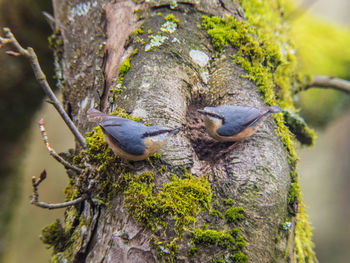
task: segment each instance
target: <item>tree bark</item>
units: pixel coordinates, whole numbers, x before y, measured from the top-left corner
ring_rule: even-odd
[[[229,232],[234,228],[239,228],[246,245],[242,250],[250,262],[270,262],[295,261],[293,254],[294,246],[293,234],[295,221],[290,232],[281,232],[281,226],[287,218],[295,218],[288,213],[288,195],[291,181],[290,177],[291,169],[280,138],[274,132],[274,122],[272,118],[266,120],[256,134],[245,141],[233,144],[218,143],[209,138],[203,127],[203,123],[197,111],[205,106],[222,104],[264,106],[255,83],[242,76],[247,74],[237,65],[233,64],[230,55],[236,51],[229,47],[219,54],[213,47],[205,31],[199,28],[203,15],[232,15],[239,20],[243,20],[242,9],[237,1],[178,1],[176,7],[171,6],[177,1],[148,1],[136,4],[132,0],[120,1],[95,0],[90,2],[75,0],[54,1],[56,25],[60,29],[63,42],[63,54],[60,63],[63,81],[64,104],[71,117],[82,132],[91,131],[92,125],[87,122],[86,112],[90,107],[110,111],[119,107],[148,123],[170,127],[185,125],[185,131],[169,141],[160,151],[162,168],[170,172],[158,173],[159,165],[152,166],[145,162],[141,172],[153,172],[155,176],[155,191],[169,182],[169,174],[174,173],[181,178],[184,167],[195,178],[205,175],[210,185],[212,201],[211,205],[224,214],[228,211],[222,200],[234,199],[234,207],[243,207],[244,219],[231,223],[226,216],[214,216],[204,209],[196,215],[196,223],[188,225],[179,236],[174,229],[174,219],[168,215],[166,231],[162,232],[142,225],[125,206],[125,197],[122,192],[112,195],[106,207],[86,200],[73,219],[67,211],[67,224],[78,220],[70,234],[70,239],[74,246],[56,247],[54,252],[56,259],[66,258],[74,262],[159,262],[163,259],[176,262],[225,262],[234,252],[217,244],[196,243],[191,233],[192,229],[209,229]],[[122,83],[123,91],[113,103],[110,90],[117,85],[119,66],[133,52],[129,70],[125,75]],[[171,13],[180,21],[174,33],[160,31],[166,22],[164,17]],[[168,37],[162,44],[147,51],[148,35],[157,35],[157,31]],[[176,242],[175,255],[171,254],[169,242]],[[199,250],[193,255],[189,255],[188,250],[193,245]],[[167,242],[168,246],[156,246],[160,242]],[[120,171],[113,175],[116,181],[120,176]],[[246,262],[231,258],[229,262]],[[143,32],[133,33],[140,26]],[[235,251],[239,251],[237,241]]]

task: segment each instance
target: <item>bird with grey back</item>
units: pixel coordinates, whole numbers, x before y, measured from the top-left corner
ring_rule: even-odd
[[[206,129],[209,135],[213,138],[221,142],[236,141],[242,141],[254,134],[263,121],[265,119],[271,114],[278,113],[282,111],[278,106],[264,107],[244,106],[224,105],[214,107],[206,107],[202,110],[197,110],[203,117]]]
[[[97,122],[103,131],[104,138],[109,146],[115,154],[125,159],[135,161],[143,160],[150,156],[160,149],[161,147],[171,135],[175,135],[181,128],[169,128],[158,126],[145,126],[144,124],[127,119],[114,115],[109,115],[101,112],[95,109],[88,109],[87,116],[90,122]]]

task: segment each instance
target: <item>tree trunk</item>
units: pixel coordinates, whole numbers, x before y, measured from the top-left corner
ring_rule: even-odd
[[[65,108],[82,132],[92,131],[92,125],[87,122],[86,112],[90,107],[124,114],[129,113],[150,124],[171,127],[184,125],[185,129],[160,150],[161,156],[153,157],[148,161],[136,163],[137,171],[128,168],[115,157],[101,140],[98,128],[88,135],[88,151],[77,150],[73,159],[76,165],[88,162],[92,165],[92,172],[81,175],[70,174],[71,184],[66,190],[67,200],[77,197],[83,188],[83,181],[94,180],[95,184],[90,200],[67,209],[65,222],[62,227],[55,223],[43,231],[43,240],[54,247],[53,258],[62,263],[64,259],[75,262],[195,262],[311,262],[306,252],[302,259],[295,248],[296,207],[298,200],[291,198],[291,183],[297,184],[294,177],[295,164],[285,139],[275,134],[276,123],[272,117],[268,118],[255,135],[242,142],[232,144],[214,142],[206,133],[197,110],[209,105],[244,105],[263,106],[264,102],[254,82],[245,77],[247,73],[237,64],[232,63],[232,57],[240,49],[231,44],[221,50],[211,42],[207,31],[200,27],[204,15],[233,16],[240,23],[247,23],[239,1],[138,1],[109,1],[97,0],[89,2],[76,0],[54,1],[56,24],[63,42],[62,55],[59,59]]]

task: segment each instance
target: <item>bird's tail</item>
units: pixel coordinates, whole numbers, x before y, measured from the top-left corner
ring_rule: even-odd
[[[282,109],[277,106],[272,106],[268,107],[263,107],[262,110],[261,115],[259,116],[255,119],[248,125],[253,126],[259,123],[263,120],[270,114],[272,114],[282,112]]]
[[[90,122],[98,122],[98,123],[103,121],[108,115],[108,114],[98,111],[100,110],[93,109],[89,109],[87,112],[87,117]]]
[[[269,108],[269,113],[273,113],[271,114],[276,113],[282,112],[282,109],[280,107],[276,106],[272,106],[270,107]]]

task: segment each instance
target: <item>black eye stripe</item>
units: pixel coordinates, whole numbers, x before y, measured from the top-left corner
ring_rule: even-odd
[[[218,114],[212,112],[204,111],[198,111],[202,114],[205,115],[219,119],[222,119],[220,120],[224,121],[224,117]]]

